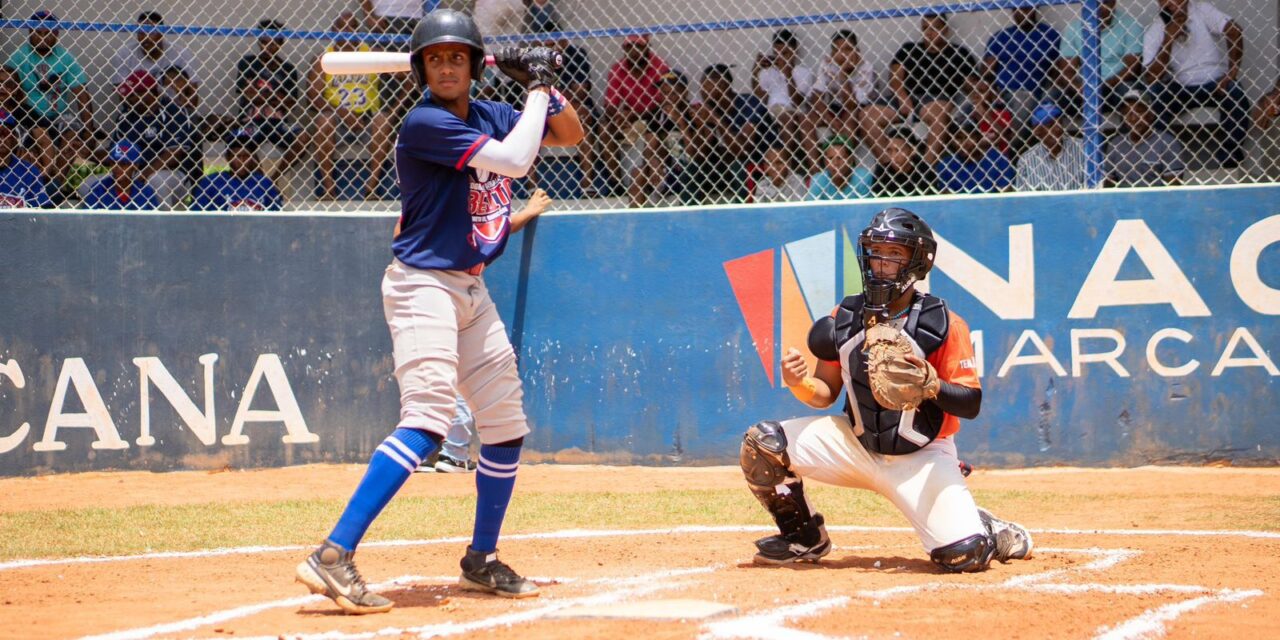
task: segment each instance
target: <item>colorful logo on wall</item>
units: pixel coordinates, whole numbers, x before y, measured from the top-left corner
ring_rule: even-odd
[[[772,386],[776,386],[776,374],[781,353],[792,347],[799,349],[814,363],[806,345],[808,332],[815,319],[828,314],[843,297],[861,292],[854,240],[846,229],[836,229],[788,243],[777,249],[770,249],[724,262],[723,266],[763,368]]]

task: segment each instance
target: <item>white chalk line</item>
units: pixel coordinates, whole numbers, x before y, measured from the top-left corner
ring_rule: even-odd
[[[313,547],[304,545],[282,545],[278,546],[250,546],[191,551],[151,552],[140,554],[113,556],[87,556],[66,558],[24,559],[0,562],[0,571],[49,566],[174,559],[186,559],[301,551]],[[503,540],[520,540],[594,538],[621,536],[672,535],[706,533],[742,533],[775,531],[771,526],[716,526],[690,525],[681,527],[640,530],[564,530],[551,532],[504,535]],[[1280,539],[1280,532],[1240,530],[1133,530],[1031,529],[1035,533],[1070,535],[1131,536],[1194,536]],[[432,539],[375,541],[362,543],[361,548],[377,548],[469,543],[470,538],[458,536]],[[828,531],[876,533],[901,533],[914,531],[908,527],[880,527],[845,525],[830,525]]]
[[[205,626],[257,614],[271,609],[298,606],[326,600],[322,595],[307,595],[232,608],[197,617],[140,628],[119,631],[85,637],[81,640],[140,640],[161,634],[192,630]],[[457,580],[449,577],[402,576],[371,586],[375,590],[408,584],[442,580]]]
[[[552,612],[571,607],[607,604],[686,586],[689,582],[678,579],[690,576],[714,572],[722,567],[714,566],[662,571],[625,578],[612,577],[596,581],[615,585],[614,589],[591,595],[554,601],[550,604],[532,609],[462,623],[448,622],[406,628],[388,627],[374,631],[351,633],[334,630],[316,634],[286,633],[257,637],[249,637],[241,640],[276,640],[283,637],[292,640],[366,640],[377,637],[410,635],[422,638],[440,637],[466,633],[501,626],[507,626],[534,621],[543,618]]]
[[[1263,595],[1264,591],[1256,590],[1223,589],[1212,594],[1183,601],[1148,610],[1137,616],[1113,626],[1100,628],[1094,640],[1132,640],[1156,638],[1164,635],[1167,631],[1166,624],[1186,613],[1211,604],[1221,604],[1238,602]]]
[[[1051,570],[1012,578],[992,585],[945,582],[934,582],[855,592],[854,596],[844,596],[785,606],[759,613],[706,624],[700,640],[728,640],[732,639],[777,640],[800,638],[807,640],[830,640],[829,636],[786,627],[785,622],[815,615],[834,608],[846,605],[856,598],[871,600],[873,605],[879,606],[880,600],[926,591],[960,590],[977,591],[1001,589],[1063,594],[1102,593],[1117,595],[1148,595],[1160,593],[1195,594],[1209,594],[1146,611],[1134,618],[1100,629],[1094,640],[1136,640],[1156,638],[1164,635],[1166,623],[1190,611],[1210,604],[1235,602],[1263,595],[1262,590],[1213,589],[1196,585],[1166,584],[1141,584],[1119,585],[1096,583],[1050,583],[1045,581],[1071,573],[1101,572],[1142,554],[1138,550],[1090,548],[1086,549],[1040,548],[1041,553],[1080,553],[1098,556],[1096,559],[1078,567]]]

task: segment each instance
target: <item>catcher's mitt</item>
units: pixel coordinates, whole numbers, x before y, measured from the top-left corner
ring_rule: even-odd
[[[940,381],[933,366],[915,355],[907,336],[901,331],[886,323],[876,323],[867,329],[866,340],[863,347],[866,360],[870,388],[877,402],[884,408],[900,411],[908,411],[917,408],[923,402],[937,396],[940,386]]]

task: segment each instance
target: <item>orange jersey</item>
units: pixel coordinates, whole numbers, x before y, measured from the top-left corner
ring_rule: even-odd
[[[973,348],[969,328],[966,322],[955,313],[948,310],[949,327],[947,336],[943,344],[927,356],[927,361],[935,368],[940,379],[957,385],[980,390],[981,385],[976,368],[976,358]],[[946,414],[938,438],[954,435],[960,428],[960,419],[953,415]]]

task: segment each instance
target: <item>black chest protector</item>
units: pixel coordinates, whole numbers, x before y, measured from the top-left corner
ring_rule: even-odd
[[[856,437],[867,450],[886,455],[904,455],[920,449],[936,438],[942,427],[945,414],[934,402],[927,401],[915,410],[903,412],[886,409],[879,405],[870,390],[865,356],[862,348],[865,337],[863,325],[863,295],[845,297],[833,316],[820,319],[813,326],[807,339],[810,351],[824,361],[838,361],[843,369],[846,387],[844,410],[855,429]],[[949,314],[942,299],[925,294],[917,294],[908,313],[904,330],[926,357],[935,351],[945,342],[949,328]]]

